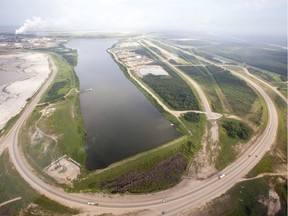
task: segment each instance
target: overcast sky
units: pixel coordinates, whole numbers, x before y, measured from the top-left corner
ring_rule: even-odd
[[[26,27],[47,30],[70,29],[90,29],[102,31],[122,31],[145,30],[178,30],[199,31],[213,33],[218,33],[225,32],[226,33],[272,34],[284,37],[287,33],[287,0],[80,0],[0,0],[0,25],[14,25],[20,27],[26,22]]]

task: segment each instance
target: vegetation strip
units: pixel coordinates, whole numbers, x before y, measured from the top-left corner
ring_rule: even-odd
[[[29,118],[21,131],[20,136],[24,152],[28,160],[34,168],[40,171],[45,167],[62,155],[66,154],[73,159],[80,163],[85,170],[86,155],[84,148],[84,141],[85,135],[84,124],[80,110],[79,91],[79,82],[77,77],[73,68],[76,65],[69,65],[66,58],[65,60],[60,54],[50,53],[53,58],[58,69],[55,79],[41,99],[42,103],[37,107]],[[71,91],[72,89],[76,89],[76,91]],[[72,57],[68,55],[70,59]]]

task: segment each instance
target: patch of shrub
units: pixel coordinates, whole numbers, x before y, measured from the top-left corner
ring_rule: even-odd
[[[222,127],[226,130],[227,135],[232,138],[239,138],[243,140],[246,140],[250,138],[253,132],[253,131],[250,127],[243,123],[238,121],[225,121],[222,123]]]

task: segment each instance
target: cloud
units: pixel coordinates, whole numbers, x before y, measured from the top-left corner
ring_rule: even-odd
[[[16,32],[21,33],[29,31],[62,30],[97,30],[102,31],[165,30],[169,29],[193,31],[206,31],[242,33],[244,29],[247,33],[268,33],[273,32],[274,34],[283,33],[279,29],[286,29],[286,12],[287,5],[286,0],[184,0],[125,0],[84,0],[80,2],[77,0],[56,0],[46,1],[45,5],[36,0],[26,0],[34,3],[32,9],[28,6],[25,10],[16,13],[13,7],[7,14],[5,9],[1,8],[5,13],[0,13],[0,22],[7,24],[9,19],[13,20],[17,18],[18,24],[28,17],[23,24]],[[15,0],[2,0],[7,2],[7,7],[11,5],[11,1],[19,1]],[[26,8],[23,2],[21,7]],[[20,3],[25,0],[21,0]]]
[[[236,7],[242,9],[258,10],[270,8],[272,7],[283,6],[287,5],[287,4],[286,0],[243,0],[239,1],[237,0]]]

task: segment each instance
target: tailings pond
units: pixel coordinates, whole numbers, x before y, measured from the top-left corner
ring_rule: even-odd
[[[119,67],[106,50],[118,41],[111,39],[81,39],[68,42],[67,47],[77,49],[78,55],[78,64],[75,69],[80,81],[80,87],[82,90],[92,88],[92,91],[81,94],[80,98],[81,108],[85,124],[86,134],[87,132],[85,148],[87,154],[87,168],[90,170],[106,167],[113,163],[138,153],[152,149],[160,145],[179,137],[179,133],[170,124],[170,122],[163,118],[159,112],[139,90],[125,76]]]

